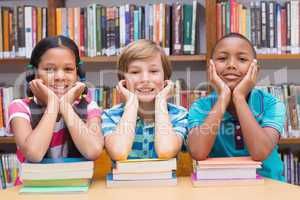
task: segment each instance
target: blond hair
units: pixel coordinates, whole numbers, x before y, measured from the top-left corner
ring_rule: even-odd
[[[166,80],[170,79],[172,72],[170,61],[168,59],[163,49],[153,41],[149,40],[142,39],[131,43],[127,45],[118,58],[117,64],[118,70],[118,79],[120,80],[124,79],[124,73],[128,72],[128,67],[130,63],[137,60],[141,60],[151,58],[157,54],[158,53],[159,53],[161,58],[163,70],[164,72],[164,80]]]

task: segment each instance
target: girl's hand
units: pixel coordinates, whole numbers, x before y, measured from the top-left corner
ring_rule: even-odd
[[[258,60],[254,59],[250,66],[246,75],[241,81],[235,88],[233,91],[232,97],[234,102],[237,101],[242,98],[245,99],[246,97],[254,86],[255,86],[258,72],[258,68],[257,61]]]
[[[61,97],[60,100],[60,105],[64,104],[64,105],[68,104],[72,105],[75,100],[82,94],[86,86],[84,83],[80,82],[76,82],[72,88],[68,90],[68,92]]]
[[[175,84],[170,80],[165,80],[165,82],[166,86],[157,94],[156,99],[161,99],[166,100],[174,95],[174,88],[175,90],[174,86]]]
[[[126,103],[138,103],[138,99],[137,95],[133,93],[126,88],[125,87],[125,80],[121,80],[116,87],[116,88],[118,92],[121,96],[122,100],[123,98]]]
[[[33,79],[29,84],[29,86],[33,94],[37,99],[38,101],[44,105],[49,105],[58,106],[59,104],[59,100],[55,93],[45,85],[41,79]]]
[[[219,76],[216,71],[215,65],[212,59],[211,58],[208,68],[208,80],[212,85],[217,93],[219,97],[223,98],[228,104],[231,98],[231,91],[230,89],[225,83]]]

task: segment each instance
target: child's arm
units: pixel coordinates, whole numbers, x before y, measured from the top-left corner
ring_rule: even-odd
[[[254,117],[248,105],[246,98],[250,91],[255,86],[258,69],[258,67],[255,60],[251,65],[245,77],[233,91],[233,102],[236,108],[237,115],[240,123],[244,139],[251,156],[255,160],[264,160],[270,154],[274,147],[279,141],[279,135],[277,130],[273,128],[269,127],[262,128],[258,123]]]
[[[155,149],[157,154],[159,158],[163,158],[168,159],[173,157],[177,155],[181,148],[183,140],[181,136],[177,134],[176,134],[170,119],[168,110],[167,105],[167,100],[171,95],[172,92],[174,88],[174,83],[170,81],[165,81],[167,82],[167,86],[156,96],[155,103]]]
[[[224,114],[229,103],[231,98],[231,92],[227,85],[223,82],[217,74],[215,68],[214,64],[211,60],[208,69],[208,79],[213,86],[214,86],[216,91],[218,95],[218,99],[212,109],[207,116],[202,124],[191,129],[188,135],[188,144],[190,152],[193,158],[197,160],[202,160],[206,159],[212,148],[219,128]],[[206,109],[204,108],[194,108],[195,112],[197,112],[197,109]],[[193,115],[202,114],[203,116],[203,113],[198,113]],[[191,108],[190,112],[193,112],[193,109]]]
[[[77,97],[82,93],[85,87],[85,84],[78,82],[75,86],[66,93],[60,100],[60,112],[67,126],[73,141],[76,146],[81,153],[86,158],[90,160],[96,160],[100,155],[102,151],[104,145],[104,141],[103,136],[101,132],[100,125],[100,113],[98,113],[98,116],[88,116],[86,123],[77,115],[72,106],[72,104]]]
[[[38,162],[42,160],[48,149],[52,138],[53,132],[59,109],[58,99],[54,93],[43,84],[41,80],[37,79],[30,82],[30,88],[34,95],[40,102],[47,106],[42,117],[37,126],[33,130],[29,121],[29,120],[20,117],[16,117],[11,120],[10,124],[15,136],[16,144],[27,159],[33,162]]]
[[[138,99],[136,95],[132,93],[124,87],[124,79],[118,83],[117,89],[123,96],[126,102],[124,107],[124,111],[122,116],[114,132],[105,137],[105,146],[112,160],[123,160],[127,159],[128,155],[131,150],[135,135],[135,130],[137,118],[138,108]]]

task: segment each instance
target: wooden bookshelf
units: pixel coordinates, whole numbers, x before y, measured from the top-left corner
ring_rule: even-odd
[[[279,144],[300,144],[300,138],[282,138],[284,139],[280,139]]]
[[[0,137],[0,144],[14,144],[15,142],[15,140],[13,136],[8,136],[10,137]]]
[[[257,55],[258,60],[295,60],[300,59],[300,54],[261,54]]]
[[[169,60],[173,62],[195,62],[204,61],[206,60],[206,56],[204,55],[170,55],[172,56],[168,56]],[[103,63],[116,62],[117,60],[117,56],[97,56],[95,57],[83,57],[82,60],[83,62],[88,63]]]

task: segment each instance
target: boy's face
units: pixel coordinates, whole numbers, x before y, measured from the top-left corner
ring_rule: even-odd
[[[213,56],[213,60],[215,64],[216,72],[220,77],[228,86],[232,91],[244,77],[247,73],[251,63],[253,62],[254,57],[252,49],[249,43],[243,39],[236,37],[229,37],[231,38],[226,38],[220,41],[217,45],[214,52]]]
[[[157,94],[163,89],[164,85],[164,72],[160,55],[158,52],[157,54],[150,58],[141,60],[137,60],[132,62],[128,65],[128,70],[124,75],[127,89],[132,92],[136,94],[140,102],[150,102],[154,101]]]
[[[37,78],[42,79],[45,85],[55,93],[58,97],[62,97],[73,85],[77,80],[77,72],[75,60],[75,57],[72,51],[66,48],[62,48],[52,48],[46,51],[42,57],[37,70]]]

